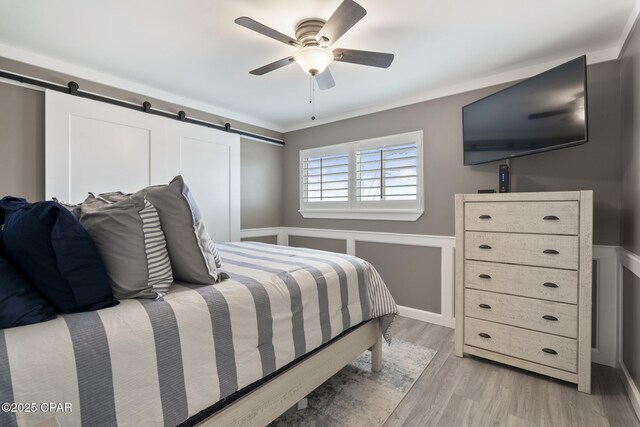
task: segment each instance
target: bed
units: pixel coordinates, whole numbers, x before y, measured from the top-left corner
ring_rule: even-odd
[[[29,405],[30,412],[0,412],[0,426],[29,425],[55,418],[60,425],[122,426],[191,424],[204,420],[205,425],[258,425],[268,423],[367,348],[373,348],[373,369],[380,368],[381,335],[390,340],[389,327],[397,311],[394,301],[375,269],[365,261],[349,255],[251,242],[217,244],[228,279],[214,286],[198,286],[175,282],[163,300],[123,300],[118,306],[93,312],[63,315],[52,321],[0,331],[0,401]]]

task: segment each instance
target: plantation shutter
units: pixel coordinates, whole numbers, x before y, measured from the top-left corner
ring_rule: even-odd
[[[349,191],[349,152],[328,155],[311,157],[303,159],[303,201],[308,202],[319,202],[348,201]]]
[[[417,143],[411,143],[402,145],[386,146],[356,151],[356,199],[360,201],[393,200],[417,200]]]

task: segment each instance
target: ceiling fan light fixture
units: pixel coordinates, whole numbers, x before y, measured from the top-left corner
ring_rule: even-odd
[[[295,62],[299,64],[303,71],[310,75],[314,76],[322,73],[333,60],[333,53],[327,49],[316,46],[308,46],[300,49],[294,56]]]

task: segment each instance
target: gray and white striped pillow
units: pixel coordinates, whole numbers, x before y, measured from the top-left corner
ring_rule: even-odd
[[[169,288],[173,281],[171,265],[166,246],[165,236],[162,230],[158,213],[155,207],[145,199],[145,206],[139,213],[142,223],[142,229],[144,237],[145,254],[147,258],[148,276],[148,284],[159,297],[163,296],[168,292]]]
[[[117,202],[111,202],[105,199],[90,195],[82,205],[81,222],[94,241],[106,268],[114,296],[119,299],[134,298],[160,298],[166,294],[173,281],[173,276],[165,238],[156,208],[144,197],[132,196]]]

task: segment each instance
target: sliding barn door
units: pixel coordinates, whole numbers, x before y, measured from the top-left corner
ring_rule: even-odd
[[[182,174],[199,204],[206,226],[215,242],[239,240],[240,220],[240,145],[239,136],[69,95],[47,91],[45,116],[46,152],[45,192],[47,200],[53,197],[71,203],[78,203],[84,200],[88,192],[98,193],[114,191],[133,192],[150,185],[165,184],[178,174]]]
[[[171,157],[168,168],[170,175],[182,174],[199,205],[208,231],[216,242],[239,240],[240,220],[240,153],[238,136],[199,126],[176,122],[168,129],[168,152]]]

